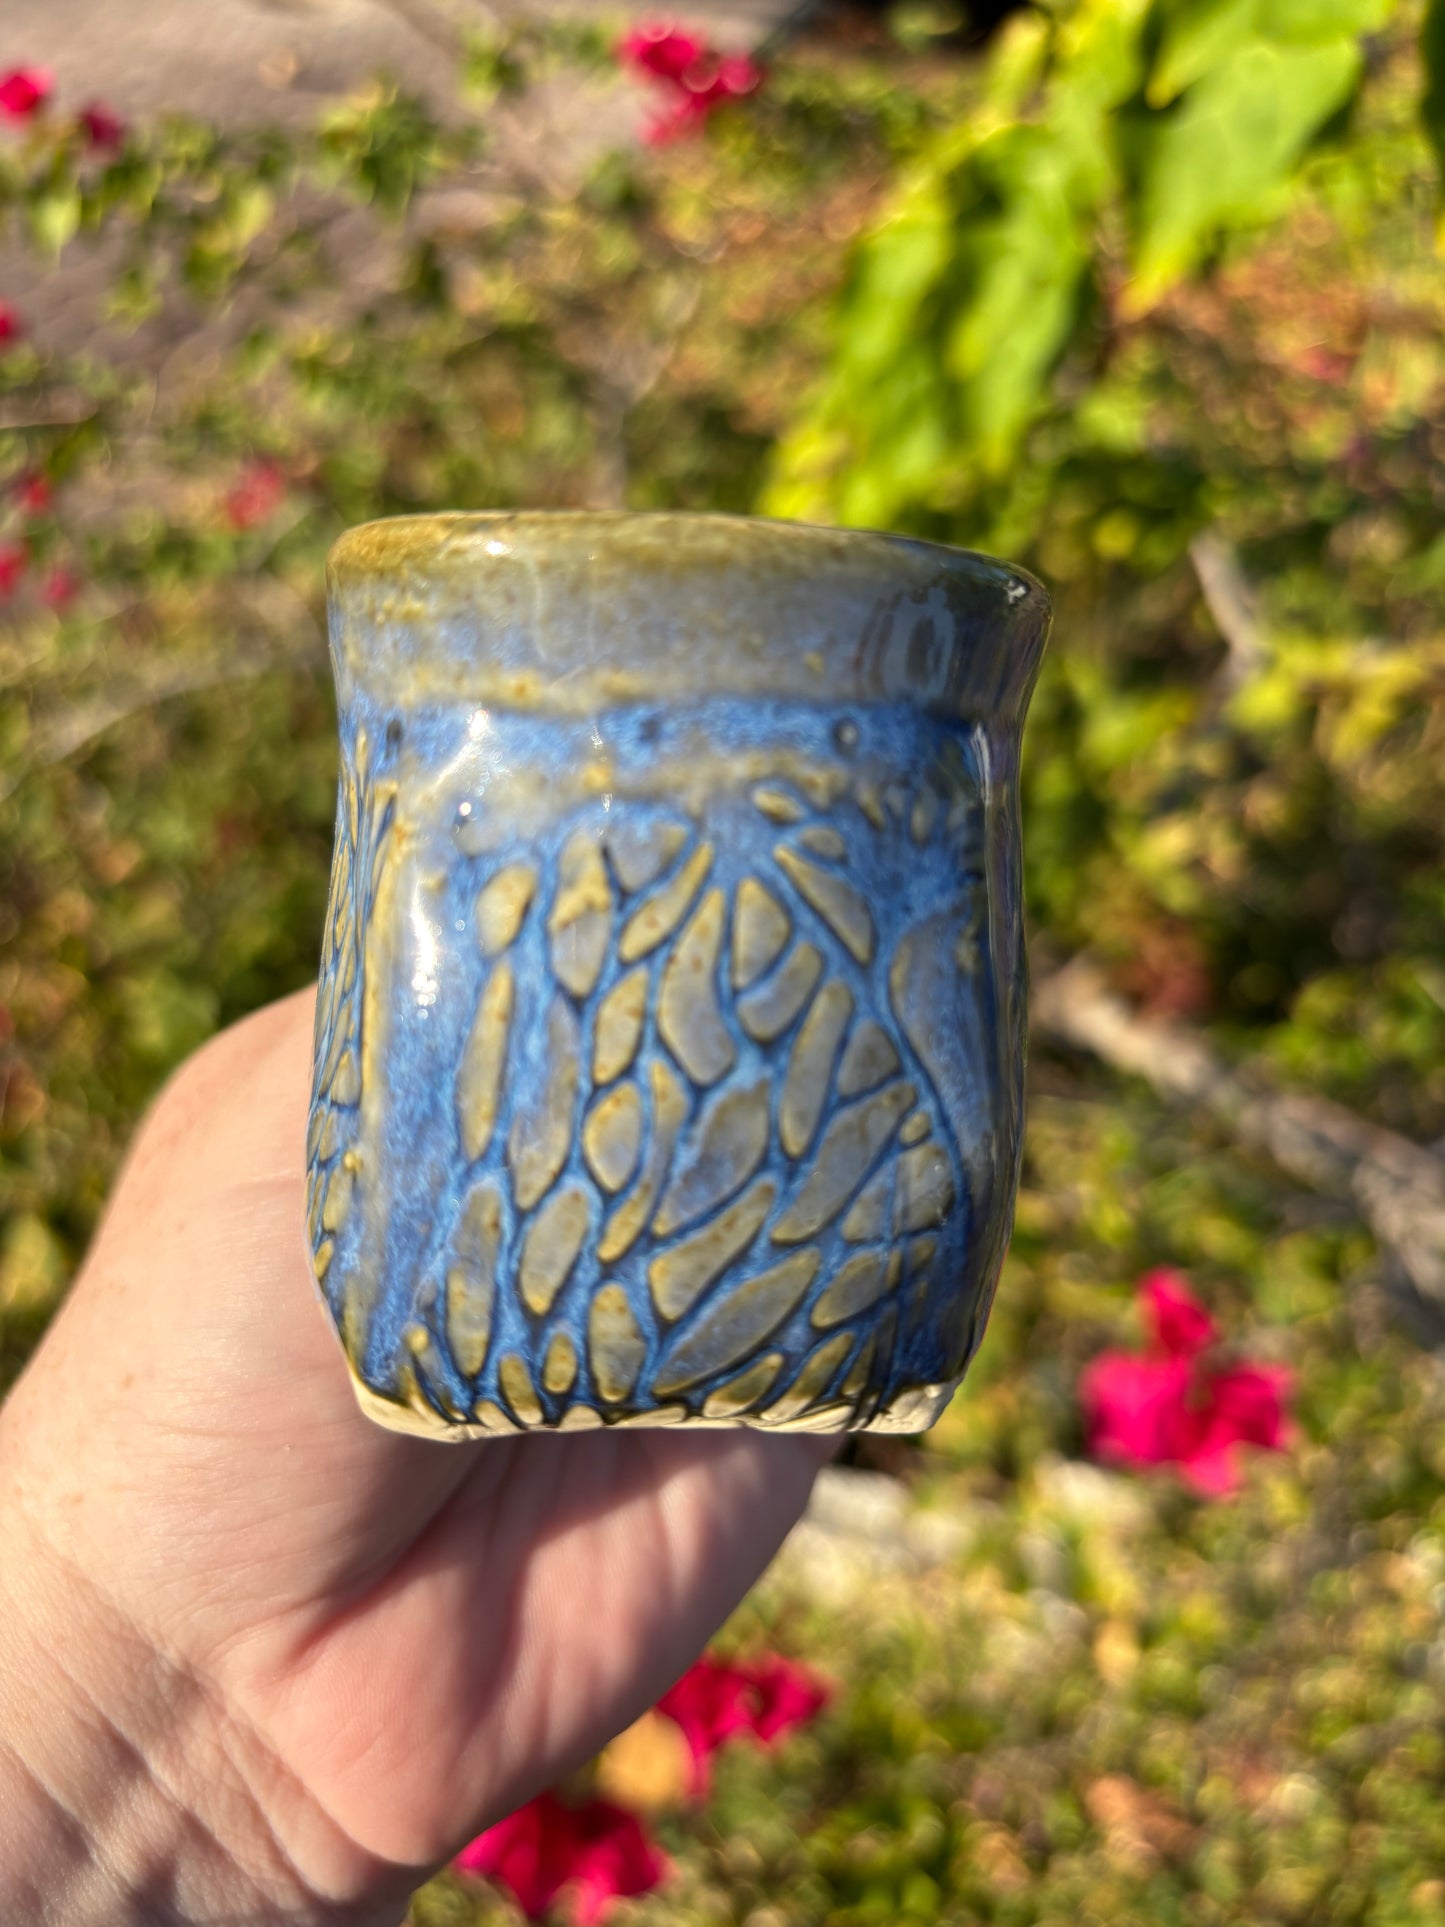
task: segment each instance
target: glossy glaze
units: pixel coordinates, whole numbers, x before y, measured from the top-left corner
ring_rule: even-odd
[[[1017,1174],[1023,1027],[1016,785],[1017,736],[1047,624],[1047,600],[1032,579],[979,557],[881,538],[699,517],[522,516],[380,523],[343,539],[333,559],[332,635],[341,711],[342,787],[318,1019],[307,1238],[365,1407],[384,1422],[441,1435],[614,1423],[728,1423],[918,1430],[935,1416],[977,1345],[1007,1239]]]

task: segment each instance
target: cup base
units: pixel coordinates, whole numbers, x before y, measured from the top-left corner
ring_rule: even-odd
[[[860,1431],[883,1434],[918,1434],[933,1427],[962,1381],[962,1372],[946,1383],[905,1388],[894,1394],[886,1404],[869,1411],[839,1402],[787,1419],[766,1419],[745,1414],[715,1418],[696,1416],[672,1405],[607,1417],[591,1406],[575,1405],[563,1413],[558,1423],[518,1426],[494,1407],[486,1418],[471,1422],[443,1418],[418,1390],[413,1401],[404,1404],[380,1395],[360,1378],[348,1362],[349,1375],[360,1409],[369,1420],[398,1433],[448,1444],[512,1436],[560,1435],[587,1431],[657,1429],[685,1424],[688,1430],[749,1428],[757,1431],[832,1434]]]

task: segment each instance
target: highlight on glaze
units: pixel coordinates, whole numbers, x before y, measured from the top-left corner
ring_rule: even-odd
[[[980,1338],[1010,1226],[1019,1155],[1023,1012],[1015,775],[1018,731],[1048,620],[1043,591],[1001,564],[921,544],[701,516],[416,519],[352,533],[333,557],[333,633],[342,738],[341,792],[316,1029],[307,1226],[312,1262],[367,1411],[384,1422],[444,1436],[621,1423],[922,1430],[945,1403]]]

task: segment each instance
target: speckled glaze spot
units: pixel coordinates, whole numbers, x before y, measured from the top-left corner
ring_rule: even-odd
[[[784,906],[753,876],[744,876],[739,884],[734,909],[732,932],[732,980],[734,990],[743,991],[768,969],[780,955],[792,933],[792,923]]]
[[[779,1103],[779,1132],[782,1145],[790,1158],[801,1159],[811,1145],[828,1100],[836,1057],[853,1010],[853,996],[847,985],[834,978],[818,992],[800,1026],[791,1051]]]
[[[476,922],[478,941],[484,955],[493,956],[509,947],[519,934],[524,917],[535,893],[537,879],[535,871],[525,864],[508,865],[490,878],[478,897],[476,909]]]
[[[1047,598],[1029,577],[983,558],[902,540],[703,517],[578,515],[405,518],[352,532],[333,552],[330,613],[343,750],[335,850],[318,1000],[306,1211],[312,1266],[368,1415],[399,1429],[455,1439],[640,1423],[919,1430],[938,1415],[978,1344],[1007,1239],[1017,1178],[1024,1009],[1016,790],[1018,734],[1047,625]]]
[[[592,1217],[587,1190],[578,1184],[559,1189],[533,1214],[522,1240],[518,1276],[522,1298],[528,1309],[540,1318],[546,1316],[578,1257]]]
[[[683,1317],[705,1289],[749,1249],[766,1220],[776,1194],[774,1181],[763,1179],[734,1204],[710,1220],[702,1229],[679,1241],[653,1259],[648,1274],[656,1309],[670,1322]]]
[[[635,1084],[629,1082],[613,1087],[593,1105],[583,1124],[582,1141],[585,1160],[594,1179],[609,1193],[620,1191],[636,1169],[644,1124],[642,1100]]]
[[[595,1020],[592,1075],[595,1085],[605,1086],[631,1067],[641,1045],[650,991],[650,978],[646,969],[639,968],[629,972],[617,982],[601,1001]]]
[[[755,992],[740,1000],[738,1008],[739,1021],[749,1036],[758,1044],[770,1044],[786,1032],[808,1001],[824,967],[823,955],[813,944],[804,941],[797,944],[781,968]]]

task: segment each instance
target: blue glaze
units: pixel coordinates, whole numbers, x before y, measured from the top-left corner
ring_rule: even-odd
[[[351,682],[341,716],[344,783],[317,1026],[309,1230],[321,1288],[363,1387],[414,1427],[556,1425],[581,1406],[610,1422],[670,1408],[702,1418],[709,1396],[761,1357],[783,1356],[776,1378],[744,1416],[817,1425],[929,1423],[939,1401],[908,1402],[954,1383],[977,1347],[1002,1258],[1017,1178],[1022,1056],[1013,726],[945,715],[901,700],[850,703],[722,694],[625,702],[570,716],[446,698],[398,704],[394,689]],[[659,1236],[654,1195],[643,1235],[609,1264],[597,1255],[602,1229],[645,1171],[657,1117],[647,1101],[638,1166],[614,1196],[583,1155],[594,1021],[606,994],[641,964],[651,972],[642,1040],[629,1071],[646,1100],[656,1060],[686,1091],[688,1112],[660,1196],[717,1102],[767,1080],[770,1123],[762,1161],[708,1211]],[[778,1107],[809,1000],[776,1038],[749,1034],[742,1008],[777,977],[801,942],[824,959],[818,983],[844,986],[852,1003],[848,1037],[869,1018],[890,1041],[897,1065],[867,1091],[839,1092],[835,1057],[820,1120],[807,1147],[791,1158],[781,1142]],[[728,915],[707,1001],[730,1045],[731,1065],[711,1081],[690,1079],[658,1016],[661,975],[707,895],[722,890]],[[653,1386],[746,1283],[803,1248],[816,1255],[816,1271],[794,1307],[746,1349],[678,1390]],[[560,1000],[577,1028],[577,1078],[564,1155],[531,1211],[520,1208],[508,1142],[549,1081],[549,1009]],[[579,997],[559,985],[549,924],[564,848],[592,838],[603,860],[610,908],[597,980]],[[753,1238],[675,1322],[662,1316],[648,1273],[656,1257],[696,1238],[762,1178],[777,1188]],[[499,1229],[485,1358],[475,1374],[464,1371],[449,1337],[446,1277],[457,1268],[459,1224],[481,1184],[497,1200]],[[816,1235],[776,1237],[825,1156],[831,1124],[907,1084],[915,1093]],[[458,1073],[486,985],[504,960],[516,984],[497,1112],[482,1156],[468,1159],[459,1118]],[[516,1279],[523,1240],[540,1209],[570,1185],[588,1198],[589,1225],[573,1267],[543,1316],[526,1305]],[[790,939],[767,971],[740,993],[731,978],[730,936],[745,878],[786,910]],[[659,896],[705,842],[713,847],[709,870],[672,935],[647,957],[624,962],[618,944],[636,907]],[[603,1286],[621,1287],[643,1344],[633,1386],[606,1397],[594,1369],[593,1307]],[[477,932],[477,898],[490,877],[519,864],[536,879],[530,906],[504,957],[485,957]],[[686,837],[654,879],[628,895],[609,843],[616,831],[666,823]],[[812,1316],[847,1264],[869,1250],[892,1260],[885,1295],[834,1324]],[[807,898],[778,848],[859,895],[872,941]],[[857,1196],[884,1169],[895,1173],[889,1219],[880,1236],[844,1235]],[[576,1380],[560,1393],[543,1385],[543,1359],[563,1331],[577,1359]],[[905,1207],[904,1166],[927,1174],[923,1206]],[[502,1384],[502,1359],[526,1368],[523,1401]],[[786,1398],[802,1368],[813,1374],[802,1410]]]

